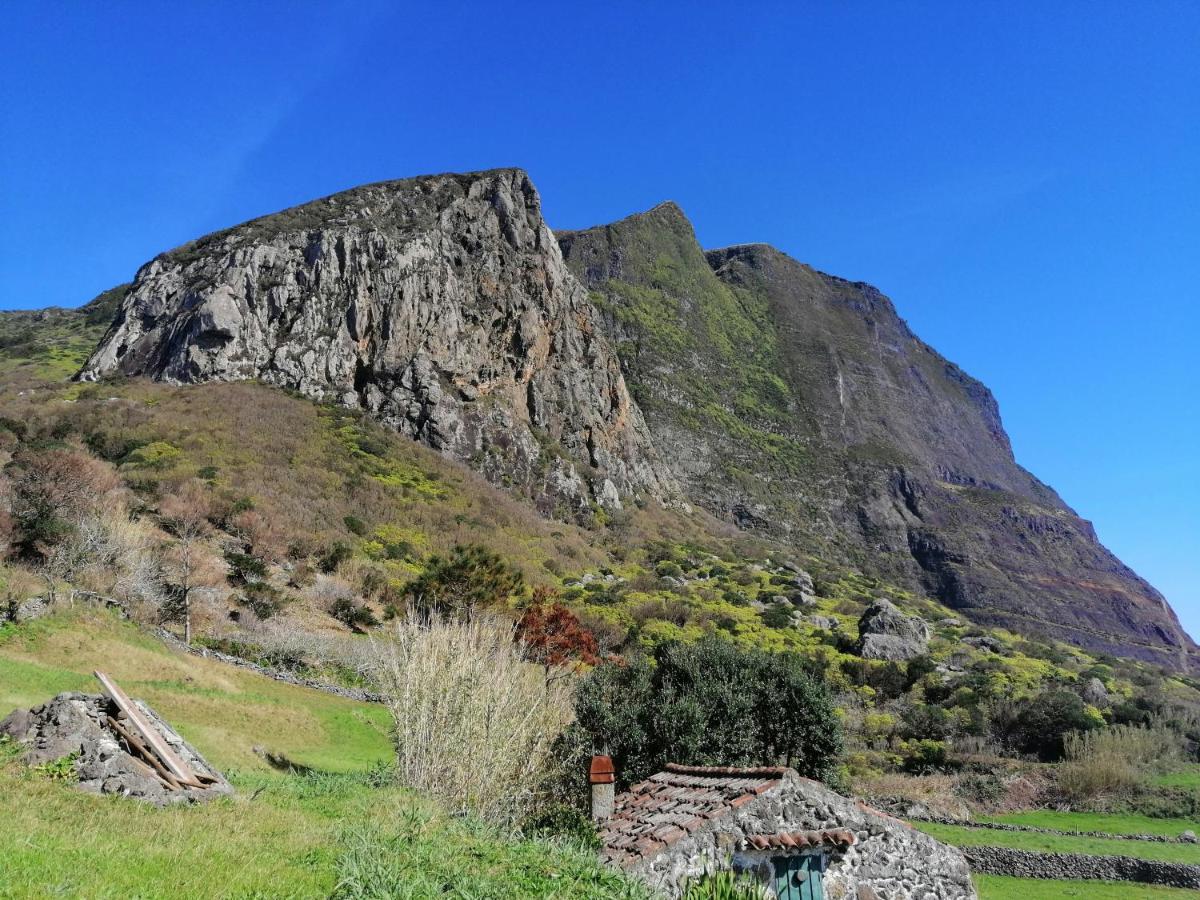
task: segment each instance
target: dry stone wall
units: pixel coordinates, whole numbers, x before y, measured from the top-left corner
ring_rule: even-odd
[[[1043,853],[998,847],[967,847],[963,852],[972,869],[977,873],[1003,875],[1037,879],[1056,879],[1124,881],[1184,888],[1200,889],[1200,865],[1193,865],[1146,860],[1122,856],[1094,856],[1079,854]]]

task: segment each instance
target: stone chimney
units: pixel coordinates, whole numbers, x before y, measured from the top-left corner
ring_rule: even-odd
[[[607,819],[613,814],[615,793],[615,770],[611,758],[607,755],[597,755],[592,758],[589,771],[589,780],[591,787],[591,807],[592,819],[598,823]]]

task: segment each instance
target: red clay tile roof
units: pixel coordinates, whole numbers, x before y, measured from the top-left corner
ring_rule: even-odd
[[[670,765],[663,771],[638,784],[616,797],[613,815],[600,826],[604,859],[627,868],[659,853],[688,834],[748,803],[769,790],[780,785],[788,769],[780,767],[760,768],[695,767]]]
[[[845,847],[854,844],[856,840],[855,836],[851,831],[844,829],[833,829],[835,830],[782,832],[766,835],[754,835],[746,837],[749,845],[758,850],[778,849],[791,850],[828,846]]]

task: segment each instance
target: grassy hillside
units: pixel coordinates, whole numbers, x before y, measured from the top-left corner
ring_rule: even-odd
[[[80,612],[0,631],[0,712],[41,702],[62,690],[95,689],[90,670],[102,666],[133,696],[145,699],[216,765],[223,768],[239,792],[234,797],[192,807],[160,810],[122,798],[89,796],[19,766],[14,745],[0,745],[0,897],[84,896],[93,898],[214,897],[414,897],[641,897],[640,892],[577,851],[534,841],[517,840],[466,819],[455,818],[389,783],[380,768],[390,757],[384,710],[276,682],[208,660],[178,654],[110,615]],[[315,770],[307,774],[274,772],[253,750],[257,745]]]
[[[123,552],[169,566],[179,538],[167,510],[174,497],[199,497],[206,514],[200,554],[212,577],[195,611],[197,640],[326,678],[355,681],[351,658],[369,643],[369,623],[352,628],[331,614],[332,600],[349,597],[382,618],[458,544],[487,548],[524,581],[499,603],[515,615],[542,589],[566,603],[606,651],[631,657],[665,642],[718,634],[743,645],[800,655],[835,693],[848,743],[842,777],[874,796],[911,796],[998,813],[1051,800],[1055,771],[1006,742],[1022,710],[1049,694],[1077,696],[1094,678],[1108,694],[1100,706],[1078,703],[1076,728],[1126,722],[1167,724],[1193,757],[1200,683],[1150,666],[971,624],[928,597],[719,523],[707,514],[649,507],[598,513],[586,526],[549,521],[475,473],[356,414],[253,382],[182,387],[130,380],[79,386],[66,381],[79,343],[97,326],[82,312],[0,320],[0,350],[0,489],[12,490],[28,461],[61,452],[111,484],[101,504]],[[462,870],[482,870],[473,896],[627,896],[632,889],[578,855],[453,818],[379,778],[377,768],[391,757],[383,709],[343,701],[172,652],[134,625],[80,610],[19,627],[0,625],[0,712],[41,702],[61,690],[92,689],[91,669],[103,668],[152,705],[233,778],[239,797],[199,809],[161,812],[76,794],[5,761],[0,767],[0,848],[0,895],[157,896],[180,877],[185,896],[282,896],[373,895],[355,884],[387,885],[384,896],[455,896]],[[1182,757],[1149,773],[1143,796],[1104,797],[1096,808],[1147,809],[1156,816],[1022,813],[1052,827],[1178,834],[1200,806],[1195,773]],[[870,602],[884,595],[932,626],[928,652],[907,663],[864,660],[856,652],[859,617]],[[142,622],[156,621],[161,610],[130,592],[135,572],[114,562],[58,570],[60,593],[81,587],[128,600]],[[18,544],[20,529],[0,518],[11,552],[0,572],[0,607],[45,592],[39,546]],[[1014,896],[1106,896],[1078,886],[981,879],[984,900]],[[728,328],[732,354],[739,328],[753,326],[753,309],[689,323],[689,327]],[[1082,849],[1080,840],[1022,836],[1009,839],[1034,849]],[[314,773],[304,776],[273,771],[255,748],[284,756]],[[1187,854],[1189,847],[1155,844],[1148,853]],[[80,841],[71,829],[79,820],[96,823]],[[1170,897],[1152,890],[1122,896]],[[950,841],[974,839],[948,828]]]

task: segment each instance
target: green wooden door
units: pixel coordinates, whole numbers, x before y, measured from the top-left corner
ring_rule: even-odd
[[[775,892],[780,900],[824,900],[822,881],[822,873],[824,869],[824,853],[777,857],[773,859]]]

